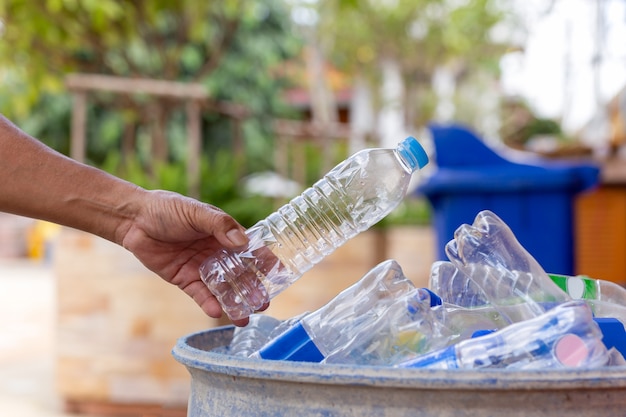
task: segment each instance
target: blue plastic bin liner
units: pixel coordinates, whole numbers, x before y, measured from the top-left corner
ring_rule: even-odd
[[[573,212],[575,195],[598,184],[600,168],[591,162],[569,161],[546,159],[515,151],[507,155],[490,148],[470,130],[460,125],[439,125],[433,124],[428,127],[432,134],[435,151],[434,160],[438,169],[415,191],[428,199],[433,209],[433,222],[437,243],[436,257],[440,260],[447,259],[444,249],[446,243],[453,239],[455,230],[463,223],[471,224],[478,213],[483,210],[492,210],[509,226],[520,242],[542,266],[545,270],[574,276],[574,227]]]

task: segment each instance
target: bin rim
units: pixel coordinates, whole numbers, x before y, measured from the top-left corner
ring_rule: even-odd
[[[566,389],[601,389],[626,387],[626,366],[591,369],[523,370],[490,369],[472,370],[401,369],[384,366],[346,365],[266,360],[233,356],[216,350],[225,344],[215,344],[201,348],[193,346],[212,337],[222,340],[231,337],[234,325],[227,325],[190,334],[179,338],[172,351],[174,358],[186,367],[192,375],[197,371],[221,374],[242,378],[277,380],[294,383],[314,383],[330,385],[355,385],[377,387],[438,389],[502,390],[523,389],[561,390]]]

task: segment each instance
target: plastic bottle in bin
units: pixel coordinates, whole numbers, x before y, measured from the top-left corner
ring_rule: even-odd
[[[538,316],[558,304],[571,301],[571,297],[557,286],[539,264],[524,248],[517,240],[510,228],[493,212],[486,210],[479,212],[472,225],[461,225],[455,232],[454,238],[446,246],[446,253],[451,263],[463,274],[456,277],[461,283],[469,277],[482,291],[482,296],[492,305],[498,308],[501,314],[509,315],[508,319],[513,323]],[[449,282],[447,285],[458,285]],[[441,293],[447,292],[442,289]]]
[[[591,307],[595,317],[604,318],[615,318],[626,324],[626,288],[613,282],[600,279],[596,279],[581,275],[574,276],[570,276],[554,274],[549,274],[550,278],[564,291],[568,293],[573,299],[581,299],[586,301]]]
[[[325,356],[321,363],[351,364],[356,365],[375,365],[388,366],[445,346],[455,337],[440,319],[438,308],[442,302],[438,296],[426,288],[415,288],[400,296],[378,315],[370,320],[345,343],[338,345]]]
[[[494,330],[505,327],[512,323],[509,312],[503,315],[489,301],[483,290],[470,278],[448,261],[437,261],[432,264],[430,273],[429,288],[441,298],[443,307],[440,313],[440,321],[444,322],[454,337],[451,341],[452,343],[469,338],[477,331],[489,329]]]
[[[432,294],[424,289],[416,289],[413,283],[405,277],[399,264],[392,259],[379,264],[368,272],[357,282],[343,291],[321,308],[302,317],[297,323],[261,348],[254,356],[265,359],[316,362],[320,362],[337,351],[338,356],[347,357],[354,351],[359,350],[359,357],[363,353],[360,349],[364,343],[368,345],[371,337],[382,338],[380,324],[389,322],[390,308],[396,305],[404,305],[407,300],[417,315],[420,303],[429,305],[438,301],[431,299]]]
[[[555,307],[545,313],[534,318],[513,324],[495,332],[474,338],[465,340],[441,350],[435,351],[401,363],[396,366],[406,368],[459,369],[501,368],[516,369],[540,369],[559,368],[598,367],[609,365],[615,352],[609,352],[602,342],[602,334],[598,326],[594,321],[589,306],[582,301],[572,301]]]
[[[455,315],[448,315],[449,319],[460,318],[459,324],[466,327],[466,333],[477,329],[473,326],[466,326],[464,316],[483,317],[492,323],[491,329],[499,328],[540,315],[548,309],[555,306],[555,302],[541,303],[515,292],[514,283],[525,280],[529,281],[531,277],[527,273],[497,269],[481,264],[467,264],[460,269],[450,262],[444,261],[438,261],[432,264],[429,284],[430,288],[439,295],[450,311],[455,311]],[[565,301],[569,301],[569,297],[564,294]]]
[[[247,231],[250,243],[243,251],[223,250],[204,261],[200,268],[201,278],[220,302],[223,309],[231,319],[236,320],[246,318],[295,281],[304,273],[351,238],[375,224],[396,208],[405,196],[413,173],[428,164],[428,158],[424,150],[415,138],[409,136],[394,149],[378,148],[359,151],[338,165],[312,186]]]
[[[570,276],[550,273],[549,275],[553,282],[559,286],[562,290],[567,292],[573,299],[595,300],[624,305],[626,305],[626,288],[613,282],[589,277],[584,275]]]
[[[235,327],[232,339],[229,346],[229,352],[231,355],[248,357],[262,347],[270,337],[272,333],[282,322],[274,317],[262,314],[253,314],[248,318],[250,319],[248,325],[244,327]]]

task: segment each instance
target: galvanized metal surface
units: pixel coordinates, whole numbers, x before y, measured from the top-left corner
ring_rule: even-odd
[[[333,416],[376,417],[531,417],[605,417],[626,416],[626,367],[597,370],[519,371],[492,370],[474,371],[446,371],[357,366],[345,366],[261,360],[235,357],[221,352],[217,348],[228,345],[232,336],[233,326],[227,326],[189,335],[180,339],[173,350],[174,357],[188,368],[192,378],[188,417],[274,417],[329,417]]]

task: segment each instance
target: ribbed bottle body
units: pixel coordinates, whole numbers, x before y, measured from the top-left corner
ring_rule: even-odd
[[[392,149],[369,149],[357,153],[337,166],[312,186],[247,231],[251,242],[245,250],[237,252],[224,250],[204,262],[200,269],[201,277],[222,305],[225,312],[234,320],[247,317],[294,282],[304,273],[351,238],[375,224],[392,211],[404,198],[413,171],[419,168],[407,164],[399,153]]]

